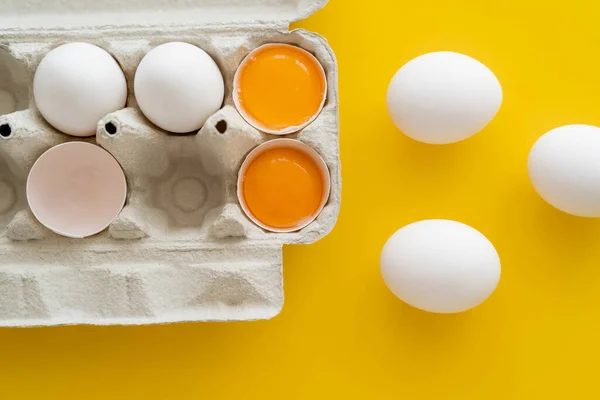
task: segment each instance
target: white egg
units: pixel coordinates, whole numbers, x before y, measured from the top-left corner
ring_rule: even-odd
[[[383,248],[380,261],[381,272],[387,286],[398,298],[415,307],[426,311],[438,313],[453,313],[465,311],[482,303],[493,293],[499,281],[501,272],[498,254],[490,241],[475,229],[459,222],[444,220],[425,220],[405,226],[392,235]]]
[[[224,84],[223,77],[216,63],[205,51],[191,44],[179,42],[172,42],[158,46],[147,54],[142,60],[137,69],[134,82],[136,98],[139,106],[144,115],[156,125],[165,130],[176,133],[185,133],[199,130],[208,118],[221,108],[224,98]]]
[[[583,217],[600,217],[600,128],[586,125],[570,125],[554,129],[542,136],[534,145],[530,152],[528,162],[529,177],[537,193],[547,202],[556,208],[570,214]]]
[[[397,128],[410,137],[418,141],[431,144],[447,144],[457,142],[470,137],[485,128],[499,111],[502,101],[502,88],[497,78],[485,65],[468,56],[452,52],[435,52],[420,56],[408,62],[395,74],[388,88],[387,99],[388,112]]]
[[[33,86],[34,99],[40,112],[47,122],[59,130],[67,134],[80,137],[93,136],[96,132],[97,122],[108,114],[124,107],[127,99],[127,83],[123,72],[116,60],[105,50],[92,44],[75,42],[62,45],[52,50],[41,61],[36,71]]]

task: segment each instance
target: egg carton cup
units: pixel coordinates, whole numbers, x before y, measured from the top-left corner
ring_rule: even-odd
[[[339,212],[341,184],[340,172],[337,67],[333,52],[321,36],[302,30],[288,31],[289,22],[308,15],[325,4],[326,0],[235,1],[171,0],[168,11],[162,9],[163,1],[68,1],[0,0],[0,161],[0,326],[29,326],[75,324],[145,324],[190,321],[226,321],[268,319],[278,314],[283,306],[282,251],[283,244],[309,244],[323,237],[334,227]],[[316,121],[292,136],[314,148],[324,159],[332,175],[330,199],[317,219],[298,233],[269,233],[257,227],[242,212],[236,194],[237,175],[244,158],[255,146],[278,137],[261,133],[245,122],[233,105],[232,87],[235,70],[248,53],[261,45],[276,42],[295,44],[313,53],[325,69],[328,82],[327,102]],[[74,139],[98,144],[112,154],[122,166],[129,186],[125,208],[107,230],[91,238],[74,239],[58,236],[41,225],[32,214],[26,202],[25,184],[29,171],[39,156],[54,146]],[[71,137],[55,130],[42,118],[32,97],[32,82],[37,65],[49,50],[74,40],[98,45],[114,56],[126,74],[129,92],[127,107],[105,116],[99,123],[96,137],[85,139]],[[133,89],[134,72],[145,54],[158,45],[175,40],[194,44],[208,52],[220,67],[226,84],[224,108],[212,115],[198,133],[186,135],[169,134],[150,123],[137,107]]]

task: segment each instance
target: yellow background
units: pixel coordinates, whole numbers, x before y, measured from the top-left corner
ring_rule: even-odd
[[[544,204],[531,188],[526,175],[526,157],[534,141],[551,128],[570,123],[600,124],[600,2],[580,0],[423,0],[417,1],[331,0],[327,8],[297,25],[325,35],[336,52],[340,67],[341,138],[344,186],[341,219],[332,234],[315,245],[284,248],[286,301],[282,314],[272,321],[228,324],[190,324],[144,327],[72,327],[0,331],[0,398],[75,399],[600,399],[598,360],[600,353],[600,222],[567,216]],[[406,223],[429,218],[457,219],[478,229],[494,243],[502,259],[502,278],[498,290],[482,307],[460,315],[432,315],[409,308],[388,292],[379,276],[378,255],[388,236]],[[504,103],[498,117],[481,134],[459,144],[435,147],[410,141],[394,128],[385,109],[386,86],[397,69],[416,55],[437,50],[454,50],[478,58],[496,73],[504,88]]]

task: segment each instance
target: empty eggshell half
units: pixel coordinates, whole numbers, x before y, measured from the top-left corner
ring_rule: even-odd
[[[49,52],[42,60],[37,68],[34,78],[33,91],[35,102],[41,114],[48,123],[60,131],[73,136],[84,137],[95,135],[98,121],[108,114],[125,107],[127,98],[127,83],[123,72],[116,60],[105,50],[99,47],[88,43],[75,42],[62,45]]]
[[[269,134],[284,135],[299,131],[314,121],[320,113],[325,103],[327,94],[327,81],[325,71],[317,58],[307,51],[296,46],[278,43],[272,43],[256,48],[242,61],[235,74],[234,83],[233,100],[242,117],[255,128]]]
[[[113,156],[99,146],[82,142],[68,142],[49,149],[36,161],[29,174],[27,182],[27,200],[33,213],[40,223],[56,233],[67,237],[82,238],[96,234],[107,228],[118,215],[123,207],[126,199],[127,189],[126,178],[119,164]]]
[[[175,133],[187,133],[199,130],[210,116],[219,110],[223,104],[225,90],[223,77],[219,68],[210,55],[198,47],[188,43],[180,42],[171,42],[159,46],[150,51],[142,60],[137,69],[134,81],[135,93],[138,104],[144,115],[153,123],[164,130]]]

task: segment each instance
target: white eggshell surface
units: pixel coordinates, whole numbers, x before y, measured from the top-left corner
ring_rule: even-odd
[[[125,175],[119,164],[110,153],[98,146],[89,143],[73,141],[61,144],[48,150],[36,161],[29,174],[27,182],[27,198],[30,208],[40,223],[58,234],[73,238],[82,238],[94,235],[105,229],[117,217],[125,202],[127,193],[127,185]]]
[[[49,52],[41,61],[36,71],[33,84],[34,98],[39,111],[49,124],[61,131],[72,136],[84,137],[95,135],[98,122],[107,114],[125,107],[127,98],[127,83],[123,72],[116,60],[105,50],[97,46],[86,43],[75,42],[62,45]]]
[[[426,311],[438,313],[454,313],[468,310],[484,302],[494,291],[499,281],[501,272],[499,256],[491,242],[483,235],[473,228],[458,222],[446,220],[425,220],[405,226],[392,235],[383,248],[380,260],[381,273],[387,286],[398,298],[415,307]]]
[[[556,208],[570,214],[583,217],[600,217],[600,128],[587,125],[568,125],[551,130],[540,138],[534,145],[529,155],[528,168],[530,179],[537,193],[547,202]]]
[[[224,82],[222,74],[214,60],[203,50],[196,46],[181,42],[171,42],[156,47],[143,58],[136,71],[134,84],[136,97],[139,107],[147,118],[156,125],[165,130],[176,133],[186,133],[199,130],[210,116],[221,108],[224,98]]]
[[[418,141],[431,144],[448,144],[463,140],[477,133],[486,127],[499,111],[502,101],[502,88],[494,73],[477,60],[462,54],[451,52],[435,52],[420,56],[408,62],[394,76],[388,88],[387,99],[388,112],[397,128],[410,137]]]

